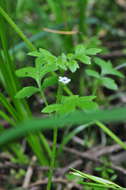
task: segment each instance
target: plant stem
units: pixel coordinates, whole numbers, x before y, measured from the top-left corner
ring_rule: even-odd
[[[73,95],[73,94],[69,88],[65,85],[64,84],[63,88],[65,92],[69,95]]]
[[[47,190],[51,190],[51,186],[52,182],[53,172],[55,164],[56,154],[56,149],[57,139],[58,133],[58,129],[56,129],[58,128],[54,129],[53,136],[53,145],[52,156],[50,168],[49,175],[48,179]]]
[[[96,95],[99,85],[99,82],[97,78],[94,82],[93,86],[92,95]]]
[[[118,144],[124,149],[126,150],[126,144],[122,141],[110,130],[109,129],[109,128],[102,123],[98,121],[95,122],[98,127],[99,127],[108,135]]]
[[[45,96],[44,92],[41,90],[40,89],[40,93],[43,100],[46,106],[48,106],[48,103]]]
[[[59,103],[61,99],[62,91],[62,87],[65,86],[59,83],[58,89],[57,92],[57,98],[56,103]]]
[[[37,83],[41,97],[43,100],[46,106],[48,106],[48,102],[47,101],[44,93],[41,87],[41,82],[39,81],[37,81]]]
[[[58,128],[55,128],[53,132],[53,145],[52,149],[53,147],[52,152],[52,157],[51,162],[49,175],[48,179],[47,190],[51,190],[52,179],[53,175],[53,171],[55,166],[56,152],[56,148],[58,133]],[[59,103],[60,101],[60,100],[62,93],[62,86],[59,82],[59,84],[57,92],[57,98],[56,102]]]

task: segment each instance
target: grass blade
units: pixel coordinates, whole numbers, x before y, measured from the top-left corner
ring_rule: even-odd
[[[8,142],[21,137],[26,136],[30,133],[34,133],[39,131],[42,130],[47,130],[57,128],[61,128],[68,125],[80,125],[85,123],[97,121],[108,122],[114,122],[125,121],[126,119],[126,107],[122,108],[118,108],[110,110],[103,110],[91,113],[78,112],[78,111],[72,113],[68,115],[60,116],[54,116],[42,119],[31,119],[30,121],[26,121],[23,123],[18,125],[16,128],[5,131],[0,137],[0,145],[2,145],[8,143]]]

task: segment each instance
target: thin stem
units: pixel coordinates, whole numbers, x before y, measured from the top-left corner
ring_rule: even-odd
[[[73,95],[73,94],[69,88],[65,85],[64,84],[63,88],[65,92],[69,95]]]
[[[93,86],[92,95],[96,95],[99,85],[99,82],[97,78],[94,82]]]
[[[56,103],[59,103],[61,99],[62,93],[62,89],[63,85],[59,83],[57,93],[57,98]]]
[[[54,129],[53,136],[53,145],[52,156],[50,168],[49,175],[48,179],[47,190],[51,190],[51,186],[52,182],[53,172],[55,164],[56,154],[56,149],[57,139],[58,133],[58,129],[56,129],[58,128]]]
[[[51,162],[49,175],[48,179],[47,190],[51,190],[52,179],[53,175],[53,171],[55,166],[56,154],[56,148],[57,142],[58,132],[58,128],[55,128],[53,132],[53,144],[52,157]],[[56,102],[59,103],[60,101],[60,100],[62,93],[62,86],[59,82],[59,84],[57,92],[57,98]]]
[[[44,93],[41,87],[41,82],[39,81],[37,81],[37,83],[41,97],[43,100],[46,106],[48,106],[48,102],[47,101]]]
[[[30,42],[21,30],[14,22],[9,16],[2,8],[1,6],[0,9],[0,13],[4,18],[16,32],[23,40],[28,46],[31,51],[36,50],[35,46]]]
[[[44,92],[40,89],[40,93],[43,100],[46,106],[48,106],[48,103],[45,96]]]
[[[95,122],[98,127],[99,127],[108,135],[118,144],[124,149],[126,150],[126,144],[122,141],[110,130],[109,129],[109,128],[102,123],[98,121]]]

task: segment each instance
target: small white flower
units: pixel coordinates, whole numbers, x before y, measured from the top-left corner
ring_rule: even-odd
[[[72,80],[66,77],[61,77],[60,75],[59,79],[59,83],[60,82],[64,84],[67,84]]]

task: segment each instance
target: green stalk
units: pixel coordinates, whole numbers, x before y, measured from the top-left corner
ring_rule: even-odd
[[[52,182],[53,173],[55,165],[56,155],[56,148],[57,142],[58,132],[58,128],[55,128],[53,132],[53,143],[52,150],[53,148],[52,152],[52,156],[50,168],[49,175],[48,179],[47,190],[51,190],[51,186]],[[57,94],[57,101],[55,102],[59,103],[61,98],[62,92],[62,85],[59,83]]]
[[[51,151],[48,143],[46,139],[43,134],[40,133],[39,136],[41,141],[44,148],[48,154],[49,158],[51,158],[52,154],[51,156]],[[48,106],[48,103],[44,93],[41,87],[41,83],[39,80],[37,83],[41,97],[43,100],[46,106]],[[49,164],[47,161],[48,165],[49,165]]]
[[[48,105],[48,103],[45,96],[44,92],[40,89],[40,93],[43,100],[46,106]]]
[[[97,91],[99,87],[99,81],[100,80],[96,79],[95,78],[92,91],[92,95],[96,95]]]
[[[35,46],[31,43],[20,29],[9,16],[3,9],[0,5],[0,12],[1,16],[5,17],[4,18],[9,24],[16,32],[28,46],[31,51],[36,50]]]
[[[44,93],[41,87],[41,81],[38,80],[37,83],[41,97],[43,100],[46,106],[48,106],[48,102],[47,101]]]
[[[65,85],[64,84],[63,88],[65,92],[69,95],[73,95],[73,94],[69,88]]]
[[[52,156],[50,168],[49,175],[48,179],[47,190],[51,190],[52,179],[53,175],[53,171],[55,166],[56,152],[57,139],[58,133],[58,128],[55,128],[53,134],[53,147],[51,148],[53,148],[52,152]]]
[[[124,149],[126,150],[126,144],[122,141],[110,130],[109,129],[109,128],[102,123],[98,121],[95,122],[98,127],[99,127],[109,136],[118,144]]]

